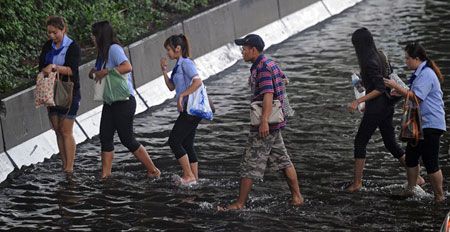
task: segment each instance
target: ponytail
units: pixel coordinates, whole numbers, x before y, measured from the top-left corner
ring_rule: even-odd
[[[190,51],[190,47],[189,42],[187,38],[184,34],[180,34],[178,35],[173,35],[166,39],[166,40],[164,43],[164,47],[169,47],[173,49],[175,52],[175,48],[178,46],[180,46],[183,58],[187,58],[191,56]]]
[[[410,43],[412,44],[408,44],[405,48],[405,51],[408,55],[410,57],[416,59],[414,58],[419,58],[419,60],[423,61],[427,61],[427,65],[433,70],[439,79],[442,84],[444,80],[444,79],[442,74],[439,68],[433,60],[432,60],[428,57],[424,47],[418,43]]]
[[[435,62],[427,57],[426,59],[427,63],[430,67],[435,73],[439,79],[442,84],[444,81],[444,79],[439,67],[437,66]]]

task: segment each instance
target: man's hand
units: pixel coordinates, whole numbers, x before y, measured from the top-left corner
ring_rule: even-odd
[[[264,121],[262,120],[259,126],[259,136],[262,138],[264,138],[268,136],[269,134],[269,125],[267,121]]]

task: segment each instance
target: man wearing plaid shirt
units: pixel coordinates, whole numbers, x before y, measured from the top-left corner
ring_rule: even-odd
[[[251,75],[249,78],[249,82],[252,92],[251,102],[258,101],[262,101],[262,115],[260,119],[260,125],[251,127],[246,149],[241,164],[241,176],[239,196],[236,202],[224,208],[219,207],[219,210],[235,210],[242,209],[246,202],[254,180],[262,179],[267,165],[274,169],[283,171],[288,183],[292,196],[291,204],[295,206],[300,206],[305,201],[301,195],[295,168],[288,154],[280,130],[286,126],[286,119],[279,123],[269,124],[268,120],[271,113],[273,100],[280,100],[283,106],[285,89],[284,82],[285,76],[276,63],[266,58],[262,53],[264,46],[264,42],[260,36],[254,34],[250,34],[243,38],[235,40],[236,45],[242,46],[242,51],[243,59],[247,62],[252,62]]]

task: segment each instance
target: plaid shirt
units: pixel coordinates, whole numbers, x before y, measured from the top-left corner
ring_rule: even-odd
[[[273,93],[273,98],[279,100],[282,104],[284,110],[284,95],[285,91],[284,78],[287,78],[284,74],[280,69],[275,62],[267,58],[261,54],[256,60],[252,66],[250,70],[251,74],[249,78],[249,83],[252,93],[251,102],[258,101],[263,101],[264,94],[269,93]],[[275,124],[270,124],[269,127],[270,132],[272,132],[284,128],[286,125],[286,118],[283,122]],[[259,126],[252,126],[251,131],[258,131]]]

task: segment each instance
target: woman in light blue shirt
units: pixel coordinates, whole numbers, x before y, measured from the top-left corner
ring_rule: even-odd
[[[102,159],[102,178],[108,178],[111,174],[112,164],[114,153],[114,145],[113,140],[116,130],[122,143],[147,169],[147,176],[152,177],[159,177],[161,173],[158,168],[156,168],[144,146],[141,145],[135,138],[133,131],[133,123],[136,105],[130,72],[132,71],[132,67],[125,54],[123,49],[119,44],[112,27],[108,21],[102,21],[92,24],[92,31],[93,39],[97,49],[97,54],[96,67],[91,70],[89,77],[98,82],[105,78],[109,78],[108,73],[110,69],[115,69],[118,73],[127,75],[129,93],[130,94],[127,100],[113,102],[110,104],[104,102],[102,112],[100,126],[101,157]]]
[[[419,158],[422,157],[423,163],[430,178],[435,197],[435,202],[441,202],[445,200],[444,192],[442,187],[443,179],[442,173],[439,167],[438,157],[439,153],[439,143],[441,135],[446,131],[445,113],[444,109],[443,94],[440,86],[443,81],[443,77],[438,67],[433,61],[429,59],[424,48],[419,43],[414,43],[406,46],[405,51],[405,59],[408,69],[415,70],[409,80],[410,89],[419,100],[420,104],[420,111],[422,122],[422,126],[424,139],[419,141],[417,145],[412,142],[408,142],[406,149],[406,161],[408,181],[408,188],[410,191],[414,188],[419,171]],[[384,79],[385,85],[398,91],[401,95],[406,96],[408,90],[399,86],[394,80]]]
[[[194,142],[196,129],[202,118],[191,115],[186,112],[188,96],[195,91],[202,85],[202,81],[193,62],[190,58],[190,52],[188,40],[185,35],[180,34],[171,36],[165,40],[164,46],[170,59],[177,61],[170,78],[167,73],[167,62],[166,58],[161,58],[161,67],[166,85],[170,91],[176,90],[177,107],[179,115],[174,125],[169,137],[169,145],[180,165],[183,171],[183,175],[178,182],[182,185],[188,185],[195,184],[198,179],[198,161],[196,152],[194,148]]]

